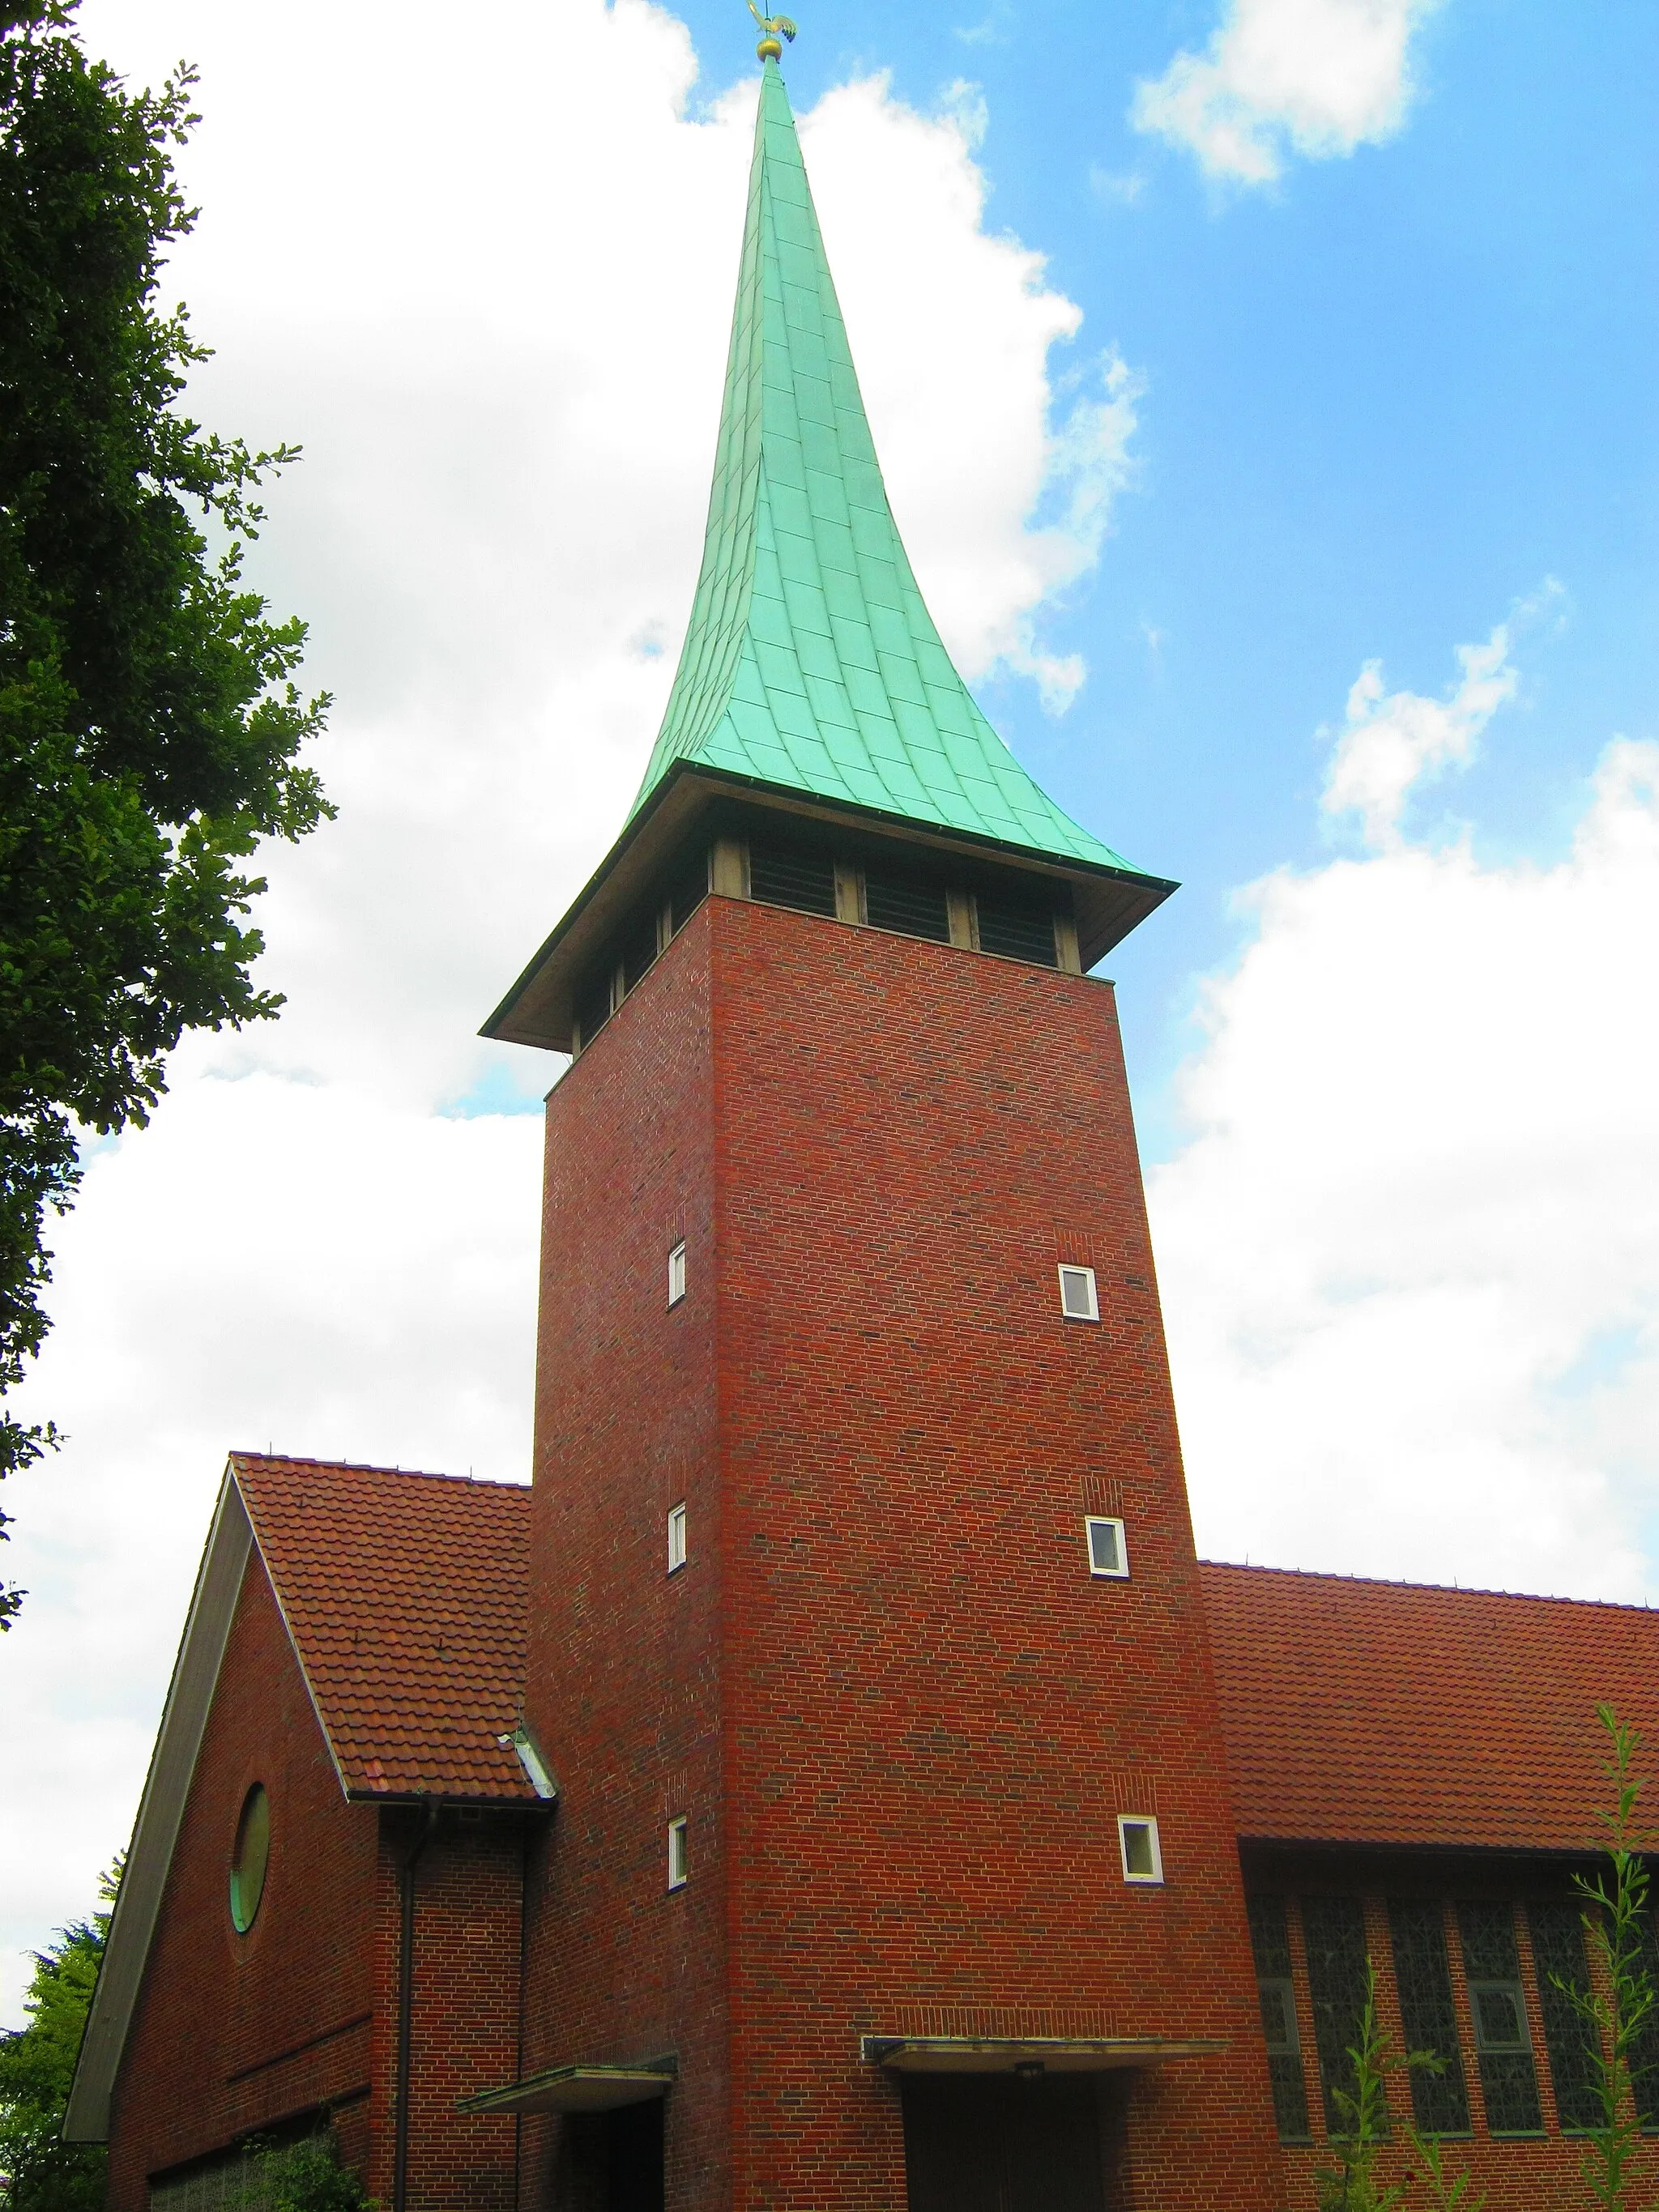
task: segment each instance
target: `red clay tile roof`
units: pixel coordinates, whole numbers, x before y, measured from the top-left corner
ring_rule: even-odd
[[[1201,1571],[1241,1838],[1556,1850],[1578,1849],[1598,1839],[1594,1811],[1607,1802],[1594,1707],[1603,1699],[1642,1729],[1659,1757],[1659,1613],[1629,1607],[1424,1587],[1206,1563]]]
[[[519,1721],[524,1676],[528,1579],[528,1488],[404,1471],[235,1453],[229,1463],[346,1788],[354,1794],[536,1801],[515,1749],[498,1741]]]

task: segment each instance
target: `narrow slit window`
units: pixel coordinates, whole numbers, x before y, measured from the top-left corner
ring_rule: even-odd
[[[683,1502],[670,1507],[667,1516],[667,1572],[672,1575],[688,1563],[686,1506]]]
[[[670,1249],[667,1262],[667,1303],[670,1309],[685,1298],[687,1285],[686,1264],[686,1244],[682,1239]]]
[[[1456,1914],[1488,2130],[1495,2136],[1540,2134],[1543,2124],[1522,1982],[1513,1906],[1506,1901],[1460,1902]]]
[[[1091,1574],[1096,1577],[1127,1579],[1129,1573],[1124,1523],[1121,1519],[1088,1515],[1085,1523]]]
[[[1116,1821],[1124,1881],[1130,1883],[1156,1885],[1164,1881],[1158,1820],[1151,1816],[1119,1814]]]
[[[1367,1986],[1368,1948],[1363,1904],[1358,1898],[1340,1896],[1304,1897],[1301,1908],[1310,1997],[1328,2135],[1340,2139],[1349,2126],[1334,2094],[1358,2094],[1352,2051],[1358,2042]]]
[[[1410,2070],[1409,2083],[1415,2125],[1427,2135],[1467,2134],[1470,2125],[1468,2096],[1461,2057],[1442,1903],[1437,1899],[1392,1899],[1387,1905],[1397,1992],[1407,2050],[1430,2052],[1438,2065]]]
[[[667,1827],[667,1888],[672,1891],[686,1885],[689,1871],[688,1839],[688,1820],[682,1816],[670,1821]]]
[[[1099,1319],[1095,1271],[1090,1267],[1061,1264],[1058,1270],[1062,1316],[1068,1320],[1097,1322]]]
[[[1249,1897],[1247,1906],[1264,2037],[1267,2045],[1277,2129],[1281,2141],[1306,2142],[1311,2138],[1294,1990],[1285,1902],[1281,1896]]]
[[[1577,2003],[1590,1995],[1580,1905],[1574,1899],[1535,1900],[1527,1907],[1544,2034],[1560,2124],[1565,2131],[1581,2132],[1599,2125],[1602,2112],[1596,2087],[1597,2045]]]

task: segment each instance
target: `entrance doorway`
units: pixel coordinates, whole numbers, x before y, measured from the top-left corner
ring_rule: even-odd
[[[552,2194],[562,2212],[665,2212],[664,2105],[659,2099],[609,2111],[572,2115],[565,2121]]]
[[[1088,2076],[1048,2075],[1035,2079],[994,2075],[908,2076],[902,2088],[909,2212],[1104,2212],[1098,2108],[1094,2081]]]

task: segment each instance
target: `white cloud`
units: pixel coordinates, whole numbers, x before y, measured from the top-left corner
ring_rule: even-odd
[[[1243,185],[1264,185],[1281,174],[1288,151],[1313,159],[1349,155],[1362,144],[1382,143],[1401,128],[1412,99],[1411,39],[1439,0],[1228,0],[1227,11],[1203,53],[1182,50],[1158,79],[1139,82],[1131,112],[1135,126],[1194,152],[1206,174]]]
[[[1616,1597],[1656,1595],[1649,1524],[1659,1500],[1659,1040],[1651,1019],[1651,946],[1659,940],[1659,744],[1616,740],[1604,752],[1570,853],[1554,865],[1482,866],[1466,841],[1431,849],[1398,831],[1410,773],[1455,756],[1510,683],[1502,635],[1464,654],[1463,708],[1416,701],[1407,714],[1367,691],[1357,751],[1338,754],[1334,775],[1379,825],[1378,850],[1303,874],[1276,872],[1248,894],[1255,936],[1235,971],[1210,983],[1202,1008],[1208,1035],[1181,1085],[1191,1141],[1150,1180],[1154,1228],[1200,1544],[1214,1553],[1263,1562]]]
[[[554,1064],[477,1041],[473,1032],[615,834],[650,747],[689,605],[701,545],[752,131],[752,83],[694,112],[696,59],[683,25],[641,0],[509,0],[470,41],[437,7],[299,0],[277,20],[208,0],[88,1],[87,39],[143,82],[188,53],[204,72],[185,185],[204,212],[176,268],[201,335],[219,349],[193,393],[204,419],[261,441],[301,440],[307,458],[275,491],[256,580],[314,625],[309,675],[339,700],[319,760],[342,817],[298,851],[270,855],[268,975],[291,1000],[280,1024],[188,1045],[155,1125],[97,1153],[76,1212],[57,1229],[56,1328],[31,1395],[70,1431],[69,1448],[7,1498],[20,1517],[5,1567],[33,1594],[1,1650],[0,2017],[15,2017],[24,1947],[92,1901],[94,1873],[125,1838],[225,1449],[240,1443],[514,1475],[526,1470],[539,1125],[532,1115],[447,1113],[457,1103],[533,1103]],[[970,93],[929,118],[868,80],[833,92],[802,126],[875,432],[922,586],[964,667],[1028,659],[1044,597],[1095,557],[1113,469],[1112,380],[1052,421],[1049,356],[1079,320],[1018,240],[986,234]]]
[[[1468,766],[1492,715],[1516,696],[1519,678],[1510,658],[1515,633],[1563,594],[1559,585],[1549,580],[1536,595],[1519,604],[1509,620],[1496,626],[1485,643],[1462,645],[1455,650],[1462,677],[1443,700],[1384,690],[1381,661],[1367,661],[1349,692],[1344,726],[1338,737],[1321,805],[1328,815],[1358,814],[1364,842],[1376,848],[1399,845],[1401,838],[1401,817],[1409,796],[1444,769]]]
[[[1328,814],[1359,813],[1365,841],[1375,847],[1398,845],[1401,840],[1400,816],[1413,786],[1445,767],[1467,765],[1492,714],[1515,696],[1518,678],[1509,660],[1510,640],[1507,626],[1499,624],[1485,643],[1458,647],[1462,678],[1445,699],[1437,701],[1408,692],[1387,693],[1383,687],[1381,661],[1367,661],[1349,691],[1346,717],[1321,803]]]

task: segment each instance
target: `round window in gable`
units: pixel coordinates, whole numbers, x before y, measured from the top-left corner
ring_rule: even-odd
[[[239,1932],[248,1932],[257,1916],[264,1888],[270,1851],[270,1812],[268,1795],[263,1784],[254,1784],[248,1791],[241,1808],[230,1871],[229,1899],[233,1923]]]

